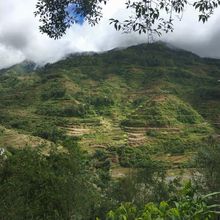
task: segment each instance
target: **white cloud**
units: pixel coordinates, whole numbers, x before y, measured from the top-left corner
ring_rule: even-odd
[[[175,28],[174,33],[170,33],[166,35],[162,38],[171,43],[186,50],[191,51],[200,55],[200,56],[220,58],[220,43],[219,39],[220,33],[220,27],[218,23],[220,19],[220,8],[218,8],[208,22],[204,24],[202,22],[198,22],[198,16],[192,8],[193,7],[188,7],[187,11],[183,14],[185,15],[181,21],[175,21]]]
[[[25,58],[22,52],[18,50],[12,49],[14,48],[7,47],[1,44],[0,45],[0,69],[6,67],[10,66],[16,63],[22,62]]]
[[[70,53],[86,51],[102,51],[114,48],[115,47],[121,47],[144,42],[146,41],[146,36],[140,36],[136,34],[131,34],[127,35],[115,31],[113,27],[109,25],[109,18],[114,17],[122,17],[125,15],[123,10],[124,6],[124,0],[110,0],[109,4],[104,9],[104,17],[100,23],[100,24],[92,28],[86,24],[82,26],[76,25],[72,27],[62,39],[56,41],[40,33],[38,27],[38,20],[35,18],[33,13],[35,9],[36,0],[9,0],[5,1],[0,1],[0,68],[6,67],[15,63],[21,62],[24,59],[32,60],[38,63],[54,62],[66,55]],[[170,42],[173,44],[198,53],[203,56],[209,56],[220,57],[220,43],[218,39],[220,28],[218,28],[217,22],[220,17],[220,13],[213,16],[208,23],[204,25],[198,22],[194,12],[189,9],[184,15],[184,19],[180,22],[176,22],[174,33],[166,35],[162,39]]]

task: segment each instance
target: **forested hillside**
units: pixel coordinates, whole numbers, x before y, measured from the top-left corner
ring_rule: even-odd
[[[176,49],[171,49],[164,44],[158,44],[133,46],[127,49],[114,50],[101,54],[84,54],[72,55],[57,63],[34,69],[34,64],[28,61],[3,71],[0,76],[1,108],[0,121],[2,129],[0,140],[1,146],[19,147],[25,144],[36,146],[36,141],[61,143],[63,138],[67,136],[78,140],[81,147],[89,152],[100,150],[104,153],[115,163],[120,163],[124,168],[136,163],[132,157],[137,154],[144,155],[144,154],[157,155],[172,160],[177,158],[165,155],[185,155],[186,160],[200,145],[205,143],[206,137],[210,135],[218,135],[218,128],[220,121],[220,61],[200,58],[192,53]],[[26,141],[28,136],[31,141]]]
[[[135,45],[125,49],[116,49],[103,53],[73,54],[58,62],[41,67],[37,67],[34,63],[28,61],[0,71],[0,147],[10,154],[14,154],[17,150],[29,146],[48,155],[51,149],[58,149],[61,155],[70,150],[69,146],[77,144],[86,155],[86,163],[81,166],[86,167],[90,164],[101,180],[101,187],[112,178],[126,177],[133,170],[143,168],[154,169],[151,178],[164,172],[165,178],[173,178],[183,171],[185,179],[189,179],[194,168],[193,159],[201,147],[208,149],[213,140],[218,143],[220,136],[220,60],[201,58],[189,52],[172,48],[163,43]],[[117,202],[106,207],[101,207],[105,210],[116,207]],[[121,197],[115,200],[129,202],[127,197],[124,201]],[[64,166],[72,167],[71,163]],[[123,190],[122,183],[119,191]],[[66,217],[57,219],[71,219]],[[159,177],[157,184],[161,183]],[[45,163],[41,167],[47,167]],[[149,201],[144,199],[143,203]]]

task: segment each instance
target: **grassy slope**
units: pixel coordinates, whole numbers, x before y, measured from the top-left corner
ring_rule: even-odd
[[[34,71],[32,63],[26,63],[1,71],[0,80],[0,124],[15,133],[19,132],[27,136],[39,136],[59,143],[66,135],[78,138],[81,147],[91,152],[100,149],[107,154],[116,165],[119,161],[122,166],[128,166],[134,155],[149,154],[159,158],[164,155],[172,160],[176,161],[175,155],[187,157],[205,142],[205,138],[211,134],[219,134],[220,111],[220,60],[202,59],[195,55],[181,50],[172,50],[161,44],[153,44],[151,45],[139,45],[123,50],[113,50],[106,53],[89,56],[85,55],[73,55],[62,61]],[[9,145],[11,139],[3,136],[0,140],[0,146]],[[10,145],[15,145],[13,140]]]

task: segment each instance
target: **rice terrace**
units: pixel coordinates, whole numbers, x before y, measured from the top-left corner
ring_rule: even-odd
[[[217,37],[218,27],[213,28],[220,14],[218,1],[203,1],[189,3],[181,0],[134,1],[98,0],[81,1],[63,0],[19,0],[17,5],[14,0],[0,3],[0,29],[0,196],[0,220],[174,220],[216,220],[220,217],[220,45]]]

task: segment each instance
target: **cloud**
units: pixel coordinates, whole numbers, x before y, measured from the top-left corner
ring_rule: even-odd
[[[87,24],[73,26],[62,39],[58,40],[51,39],[39,32],[38,26],[38,22],[33,13],[35,9],[36,0],[9,0],[5,1],[0,1],[0,69],[19,62],[25,59],[32,60],[40,65],[49,62],[54,62],[60,59],[70,53],[88,51],[103,51],[111,49],[115,47],[123,47],[135,44],[146,42],[146,36],[135,34],[124,34],[115,31],[113,27],[109,25],[109,18],[113,17],[122,18],[126,15],[123,10],[125,7],[124,0],[110,0],[109,4],[104,9],[104,17],[99,25],[92,28]],[[220,42],[218,38],[220,32],[220,28],[217,23],[220,17],[220,13],[216,13],[206,25],[197,22],[197,18],[194,12],[189,8],[184,15],[184,19],[180,22],[176,21],[174,33],[163,36],[162,40],[165,40],[177,46],[194,52],[204,56],[220,57]]]
[[[10,66],[23,61],[25,58],[22,52],[14,49],[10,47],[7,47],[1,44],[0,45],[0,69],[3,68]]]
[[[202,22],[198,22],[198,16],[192,8],[188,7],[186,11],[182,20],[175,22],[175,28],[174,32],[167,35],[164,35],[163,39],[176,46],[193,52],[203,57],[207,57],[220,58],[220,40],[219,42],[220,26],[218,25],[220,18],[220,8],[218,8],[208,22],[204,24]]]

